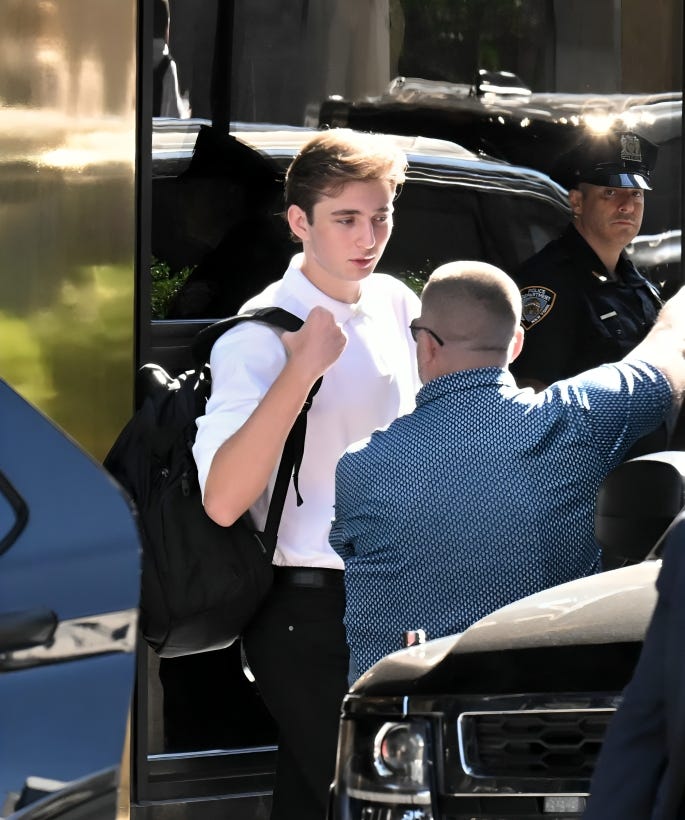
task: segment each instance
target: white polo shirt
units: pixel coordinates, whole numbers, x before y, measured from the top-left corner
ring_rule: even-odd
[[[302,254],[295,255],[283,278],[246,303],[243,309],[278,305],[305,320],[313,306],[328,308],[349,339],[341,356],[326,373],[308,415],[304,455],[299,475],[299,488],[304,503],[298,508],[292,482],[285,501],[274,564],[344,569],[343,562],[329,545],[328,536],[333,515],[335,466],[348,446],[414,409],[416,393],[420,386],[416,368],[415,346],[407,326],[420,314],[420,300],[411,290],[390,275],[373,274],[361,283],[361,298],[356,304],[339,303],[316,288],[301,272]],[[277,331],[266,325],[246,322],[228,331],[215,344],[211,353],[212,391],[206,414],[197,420],[198,431],[193,451],[198,468],[200,485],[203,490],[215,451],[245,423],[286,363],[286,354]],[[257,526],[263,528],[276,472],[274,471],[267,490],[250,509]]]

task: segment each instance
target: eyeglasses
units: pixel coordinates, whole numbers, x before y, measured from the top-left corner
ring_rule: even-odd
[[[419,326],[414,324],[410,324],[409,328],[411,334],[414,341],[417,342],[417,331],[423,331],[429,334],[440,346],[444,346],[444,342],[434,331],[427,327],[423,326]]]

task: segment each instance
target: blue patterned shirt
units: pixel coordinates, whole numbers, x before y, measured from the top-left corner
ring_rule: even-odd
[[[430,639],[457,633],[495,609],[535,592],[600,570],[600,551],[594,539],[594,502],[599,485],[637,439],[655,429],[668,414],[672,398],[670,384],[658,370],[644,362],[609,364],[553,385],[540,393],[518,388],[508,370],[489,368],[461,371],[429,381],[418,393],[416,409],[344,454],[337,467],[335,518],[329,542],[344,560],[347,597],[345,624],[352,654],[360,673],[390,652],[401,648],[404,630],[424,628]]]

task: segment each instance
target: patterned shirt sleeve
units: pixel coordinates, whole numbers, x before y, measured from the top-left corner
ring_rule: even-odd
[[[329,536],[329,542],[338,555],[345,561],[354,556],[354,547],[350,537],[347,525],[347,517],[349,489],[349,481],[347,477],[350,473],[348,468],[349,462],[352,457],[350,453],[346,453],[341,457],[336,469],[336,482],[334,518]]]
[[[562,402],[576,404],[579,423],[587,428],[589,438],[596,446],[598,455],[610,463],[618,463],[637,440],[655,430],[665,419],[672,405],[672,390],[666,377],[655,367],[639,360],[625,361],[613,364],[606,364],[568,380],[553,385],[547,390],[558,391]]]

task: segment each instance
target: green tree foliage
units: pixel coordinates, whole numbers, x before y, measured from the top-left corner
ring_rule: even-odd
[[[180,289],[192,271],[194,267],[186,267],[178,271],[172,271],[167,263],[153,257],[151,268],[151,306],[153,319],[162,319],[166,317],[170,301]]]

